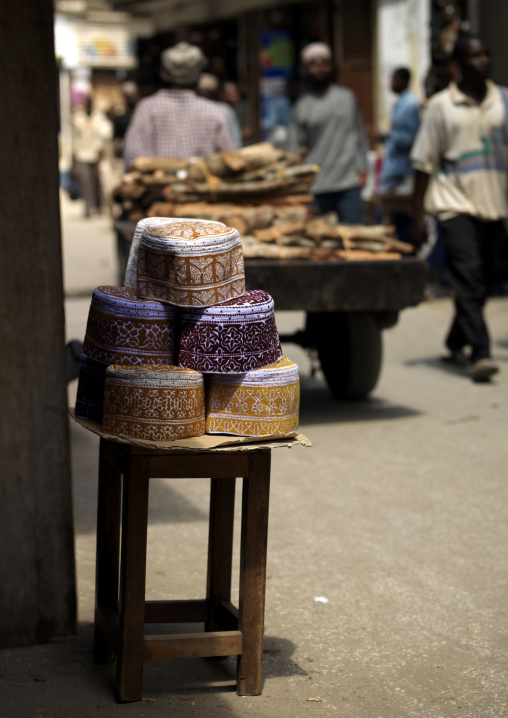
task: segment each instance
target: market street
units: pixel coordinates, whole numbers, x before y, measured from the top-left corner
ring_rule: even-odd
[[[354,403],[334,402],[319,374],[312,379],[305,351],[286,344],[283,351],[301,368],[301,430],[315,446],[273,450],[265,630],[264,689],[261,697],[239,698],[234,691],[236,661],[190,660],[145,663],[144,702],[120,705],[114,699],[114,664],[96,667],[92,662],[95,526],[98,438],[71,421],[79,614],[79,637],[61,643],[0,651],[3,716],[15,718],[118,716],[260,716],[340,716],[344,718],[447,718],[451,716],[498,718],[508,714],[508,609],[507,598],[508,532],[507,510],[508,418],[508,297],[490,301],[486,314],[492,331],[494,355],[502,370],[490,385],[477,384],[438,361],[452,309],[449,299],[439,299],[402,312],[398,325],[384,334],[384,363],[381,379],[370,400]],[[152,484],[146,595],[149,599],[203,598],[205,589],[208,488],[207,480],[158,480]],[[97,284],[116,283],[114,239],[107,219],[81,220],[81,206],[64,201],[63,218],[67,337],[83,339],[90,297],[87,292]],[[280,333],[302,326],[303,312],[277,314]],[[69,385],[69,402],[74,403],[76,380]]]

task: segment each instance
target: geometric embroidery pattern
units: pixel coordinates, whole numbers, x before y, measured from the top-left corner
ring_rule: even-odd
[[[175,356],[175,326],[177,319],[177,309],[161,302],[143,301],[137,298],[135,292],[132,288],[101,286],[94,290],[88,318],[83,350],[88,357],[107,364],[173,364]]]
[[[178,360],[180,365],[205,373],[229,373],[240,374],[273,364],[283,355],[281,349],[274,316],[274,301],[265,291],[253,290],[245,293],[242,297],[207,308],[184,308],[181,312],[181,328]]]
[[[299,399],[300,395],[298,371],[297,365],[283,356],[276,364],[241,375],[224,375],[214,374],[209,377],[206,401],[206,434],[229,434],[260,437],[267,436],[284,436],[291,432],[297,431],[299,420]]]
[[[197,372],[179,367],[164,365],[126,366],[115,365],[108,367],[106,374],[102,428],[106,432],[122,436],[148,440],[171,440],[187,438],[203,435],[205,430],[204,395],[204,384],[202,375]]]
[[[226,236],[230,234],[230,230],[224,232],[225,224],[206,220],[180,219],[175,221],[170,220],[166,226],[160,224],[156,227],[151,228],[153,235],[164,238],[168,236],[168,229],[172,237],[192,241],[205,237]]]
[[[236,230],[217,222],[183,220],[171,222],[165,226],[145,228],[139,245],[137,271],[137,296],[144,298],[151,298],[181,306],[202,307],[214,305],[245,294],[244,262],[241,241]]]
[[[131,243],[124,281],[124,286],[129,286],[136,289],[137,283],[137,265],[139,245],[143,231],[147,227],[167,226],[172,220],[169,218],[151,217],[140,220],[137,224],[135,229],[133,238]]]

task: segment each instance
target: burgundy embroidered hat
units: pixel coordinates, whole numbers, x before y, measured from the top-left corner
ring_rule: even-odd
[[[108,365],[121,363],[133,365],[150,364],[173,364],[175,359],[175,331],[177,320],[177,311],[175,307],[156,301],[138,299],[133,288],[127,287],[100,286],[93,291],[83,348],[83,352],[89,357]]]
[[[260,290],[247,291],[242,297],[202,309],[194,308],[184,308],[181,312],[181,328],[179,358],[179,365],[204,373],[237,374],[257,369],[277,362],[282,354],[274,316],[274,302],[270,295]]]

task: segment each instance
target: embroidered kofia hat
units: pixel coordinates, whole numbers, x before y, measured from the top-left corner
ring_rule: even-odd
[[[143,301],[137,298],[134,289],[127,287],[100,286],[94,290],[91,303],[83,348],[83,352],[89,357],[107,364],[174,364],[176,309],[169,305],[154,301]]]
[[[242,246],[238,231],[219,222],[187,220],[173,221],[164,226],[153,228],[145,228],[140,243],[138,257],[137,293],[139,297],[156,299],[181,306],[210,306],[245,294],[244,266]]]
[[[141,220],[137,224],[134,233],[130,248],[128,261],[124,281],[124,286],[130,286],[137,290],[137,265],[139,246],[143,232],[147,228],[155,228],[168,225],[173,222],[191,222],[208,224],[211,220],[202,220],[182,218],[149,217]],[[222,225],[222,223],[217,222],[218,225]]]
[[[275,363],[282,355],[281,349],[274,316],[274,302],[270,295],[260,290],[247,291],[242,297],[206,308],[186,308],[181,310],[181,327],[179,357],[179,365],[205,373],[243,373]]]
[[[137,264],[139,245],[143,231],[148,227],[154,227],[165,226],[174,220],[170,218],[155,217],[151,217],[140,220],[137,224],[131,244],[129,254],[124,281],[124,286],[128,286],[133,287],[136,291],[137,285]]]
[[[80,366],[75,409],[75,416],[94,422],[102,423],[103,407],[104,388],[107,364],[92,359],[83,353],[80,358]]]
[[[298,430],[299,410],[299,378],[297,365],[283,356],[276,364],[239,375],[228,375],[214,374],[209,377],[206,405],[206,434],[227,434],[262,437],[271,436],[285,436]]]
[[[165,365],[150,365],[138,366],[114,365],[107,368],[104,396],[103,431],[123,436],[156,441],[164,441],[194,437],[203,435],[205,427],[204,402],[204,381],[200,373],[184,368]]]

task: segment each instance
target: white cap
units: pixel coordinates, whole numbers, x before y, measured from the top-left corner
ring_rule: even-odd
[[[320,59],[331,60],[332,56],[331,49],[327,44],[320,42],[313,42],[304,47],[301,53],[301,58],[304,64],[308,64],[314,60]]]

